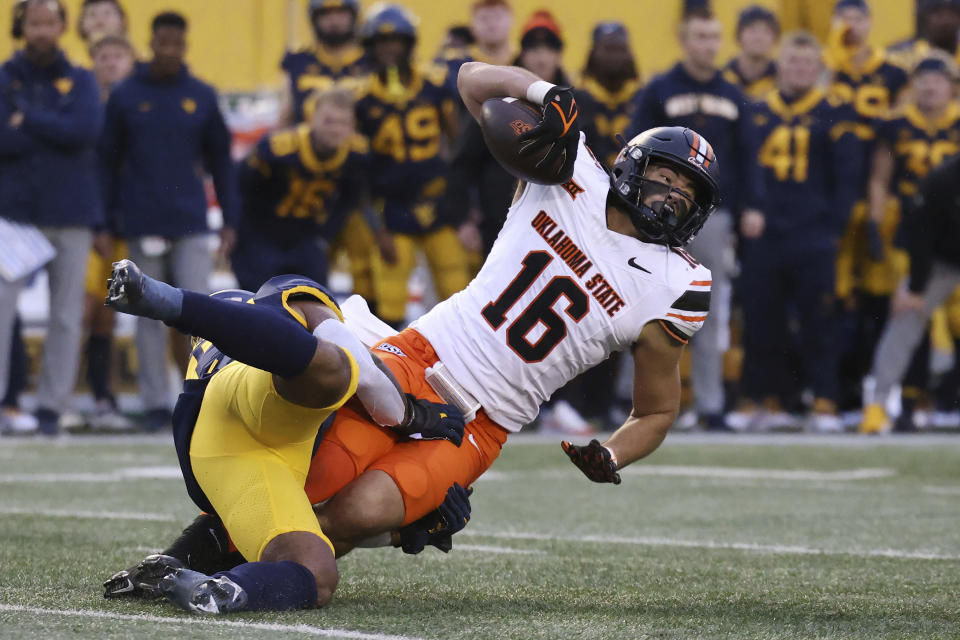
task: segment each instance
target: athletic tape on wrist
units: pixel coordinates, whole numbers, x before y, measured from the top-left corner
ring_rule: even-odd
[[[557,85],[555,85],[543,80],[539,80],[532,83],[526,90],[526,99],[534,104],[543,105],[547,93]]]

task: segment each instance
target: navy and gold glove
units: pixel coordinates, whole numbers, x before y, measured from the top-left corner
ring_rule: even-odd
[[[471,510],[469,499],[474,489],[465,489],[455,482],[447,493],[444,501],[439,508],[416,521],[399,529],[400,545],[405,553],[416,554],[420,552],[429,544],[446,553],[452,548],[452,535],[464,528],[470,520]]]
[[[462,441],[465,424],[465,419],[459,409],[452,405],[431,402],[406,393],[407,408],[406,419],[403,424],[393,427],[394,431],[413,439],[446,439],[459,447]]]
[[[588,478],[594,482],[620,484],[622,480],[617,472],[617,465],[612,456],[610,450],[600,444],[597,439],[592,439],[588,445],[584,446],[573,445],[566,441],[562,441],[561,446],[570,459]]]
[[[537,169],[550,165],[566,151],[567,159],[562,166],[567,167],[576,156],[579,140],[579,110],[572,89],[568,87],[555,86],[545,93],[543,101],[543,117],[538,125],[521,135],[518,139],[521,145],[518,153],[522,156],[529,155],[551,144],[550,149],[536,165]]]

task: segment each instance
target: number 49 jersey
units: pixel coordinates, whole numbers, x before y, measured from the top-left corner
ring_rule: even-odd
[[[612,353],[633,346],[646,323],[659,322],[675,338],[683,343],[700,328],[707,317],[711,279],[709,270],[698,264],[685,252],[613,232],[607,228],[605,207],[610,180],[583,142],[582,134],[573,178],[563,185],[547,186],[528,184],[518,201],[510,208],[505,225],[477,277],[462,291],[438,305],[411,325],[427,338],[456,381],[477,398],[493,421],[514,432],[537,417],[539,406],[568,381],[603,361]]]

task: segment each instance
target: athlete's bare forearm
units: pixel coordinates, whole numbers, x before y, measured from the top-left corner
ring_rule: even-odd
[[[649,455],[658,448],[665,438],[676,416],[676,411],[641,416],[632,415],[614,433],[603,445],[609,448],[615,456],[618,468],[622,468],[633,462]]]
[[[541,79],[528,70],[517,67],[496,66],[478,62],[468,62],[461,66],[458,77],[458,88],[465,104],[475,119],[479,119],[481,106],[487,99],[506,96],[524,99],[529,86]]]

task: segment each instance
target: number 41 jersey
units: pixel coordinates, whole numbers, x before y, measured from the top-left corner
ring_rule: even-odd
[[[698,264],[687,253],[608,230],[605,209],[610,180],[583,142],[582,134],[573,178],[563,185],[547,186],[528,184],[518,201],[510,208],[505,225],[477,277],[462,291],[436,306],[411,326],[427,338],[456,381],[477,398],[493,421],[513,432],[536,418],[540,405],[569,380],[603,361],[612,353],[632,346],[647,323],[658,322],[675,338],[683,343],[700,328],[707,317],[711,279],[709,270]]]

